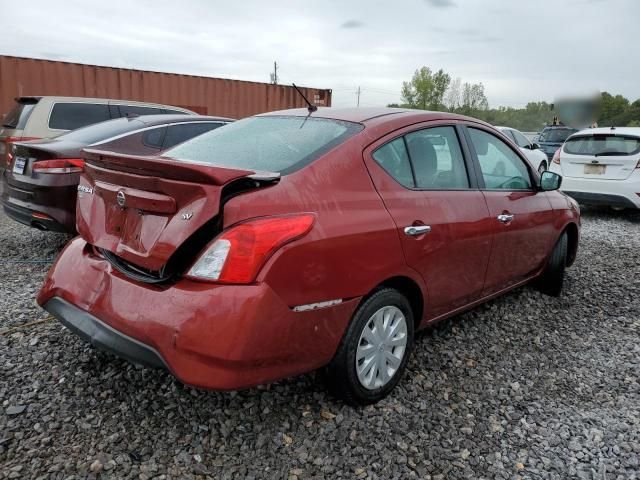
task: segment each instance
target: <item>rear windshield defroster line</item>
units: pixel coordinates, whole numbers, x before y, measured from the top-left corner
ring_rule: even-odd
[[[364,125],[356,123],[315,117],[283,116],[263,116],[244,119],[199,136],[165,152],[164,156],[180,161],[204,163],[216,166],[256,171],[276,172],[285,175],[300,169],[362,130]]]

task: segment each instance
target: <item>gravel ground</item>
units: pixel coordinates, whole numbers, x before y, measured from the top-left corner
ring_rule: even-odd
[[[0,217],[0,478],[69,478],[101,476],[105,478],[378,478],[633,479],[640,478],[640,276],[640,215],[590,210],[583,215],[583,234],[578,261],[568,272],[565,294],[559,300],[546,297],[526,287],[419,334],[409,371],[390,399],[363,409],[352,409],[330,398],[312,374],[237,393],[205,392],[182,386],[164,372],[138,368],[88,347],[38,308],[33,300],[48,264],[15,262],[48,260],[63,246],[66,236],[38,232]]]

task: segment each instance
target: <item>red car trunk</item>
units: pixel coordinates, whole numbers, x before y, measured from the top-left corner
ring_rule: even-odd
[[[137,157],[92,151],[88,151],[89,157],[78,188],[77,227],[79,234],[88,242],[94,246],[111,252],[127,262],[151,271],[160,271],[166,264],[173,253],[195,232],[219,213],[222,187],[234,180],[255,173],[250,171],[215,167],[208,165],[180,162],[159,157]]]

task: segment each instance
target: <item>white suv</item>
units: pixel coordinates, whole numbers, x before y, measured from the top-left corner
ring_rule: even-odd
[[[112,119],[135,115],[172,114],[196,114],[191,111],[183,108],[158,104],[123,100],[77,97],[62,97],[46,96],[40,97],[27,96],[16,98],[16,103],[13,109],[2,119],[0,127],[0,170],[7,165],[9,159],[5,157],[10,151],[10,144],[16,141],[45,138],[53,138],[72,130],[92,124]]]
[[[581,203],[593,205],[606,205],[617,209],[626,208],[640,209],[640,128],[631,127],[584,129],[570,136],[554,156],[551,163],[550,170],[563,176],[561,190]]]

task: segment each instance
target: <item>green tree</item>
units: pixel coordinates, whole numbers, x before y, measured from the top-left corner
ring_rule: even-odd
[[[602,92],[601,98],[600,113],[598,120],[598,124],[602,126],[622,126],[619,122],[623,121],[625,126],[630,119],[625,122],[625,118],[621,118],[625,112],[629,107],[629,100],[624,97],[625,96],[619,95],[613,96],[607,92]]]
[[[444,109],[444,96],[451,81],[451,77],[441,69],[436,72],[425,66],[415,71],[415,72],[410,82],[403,82],[401,93],[403,102],[410,108],[417,108],[425,110],[440,110]]]

